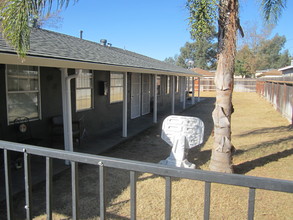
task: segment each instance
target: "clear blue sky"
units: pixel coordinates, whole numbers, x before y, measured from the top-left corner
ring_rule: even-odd
[[[122,48],[161,60],[180,53],[180,49],[187,41],[191,41],[189,32],[188,19],[188,12],[185,7],[186,0],[79,0],[76,4],[70,3],[68,8],[63,10],[60,14],[63,20],[58,29],[50,27],[44,27],[48,29],[73,36],[79,37],[80,30],[83,30],[83,38],[92,41],[98,42],[102,39],[107,39],[109,43],[116,47]],[[272,34],[278,33],[286,36],[287,42],[284,49],[288,49],[292,57],[293,54],[293,30],[292,26],[293,14],[293,0],[287,1],[287,9],[283,14],[277,26],[274,30]],[[240,0],[240,13],[241,23],[250,22],[258,22],[261,26],[261,18],[257,4],[258,0]]]

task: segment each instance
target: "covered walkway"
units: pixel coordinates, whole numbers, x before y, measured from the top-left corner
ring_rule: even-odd
[[[149,128],[157,124],[153,123],[153,114],[148,114],[138,118],[130,120],[128,123],[128,137],[122,137],[122,127],[118,128],[109,132],[99,134],[94,136],[85,134],[81,141],[80,145],[74,143],[74,151],[85,153],[96,154],[100,154],[109,150],[119,144],[132,138],[136,135]],[[32,180],[34,185],[45,181],[45,168],[46,164],[45,158],[34,156],[31,158]],[[24,191],[24,172],[23,168],[16,169],[13,160],[12,163],[12,180],[13,186],[12,186],[14,194],[20,193]],[[64,161],[58,160],[54,160],[53,167],[54,175],[61,175],[63,170],[65,170],[71,167],[65,164]],[[63,140],[53,142],[53,146],[50,140],[44,140],[40,142],[40,146],[58,149],[64,149]],[[192,112],[192,107],[196,105],[192,105],[191,100],[187,99],[186,102],[186,107],[187,108],[183,109],[181,104],[175,105],[175,110],[177,114],[184,114],[184,110],[191,110]],[[5,179],[1,177],[0,184],[0,201],[5,200]],[[158,123],[161,123],[164,118],[171,114],[171,110],[169,114],[160,112],[158,112]],[[1,165],[0,176],[4,177],[4,166]],[[3,160],[3,156],[1,154],[1,161]]]

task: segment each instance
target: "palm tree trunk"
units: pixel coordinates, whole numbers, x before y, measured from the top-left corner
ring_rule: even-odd
[[[238,0],[220,0],[219,17],[219,49],[217,70],[215,75],[216,95],[216,101],[215,108],[213,112],[214,130],[214,141],[210,165],[210,170],[229,173],[233,173],[232,160],[232,152],[234,148],[231,142],[231,115],[233,111],[232,100],[232,96],[234,80],[233,78],[234,72],[234,65],[236,49],[236,40],[238,20]]]

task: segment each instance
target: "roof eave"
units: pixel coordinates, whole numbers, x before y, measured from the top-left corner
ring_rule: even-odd
[[[287,66],[285,67],[284,67],[280,69],[277,70],[281,71],[288,70],[289,69],[293,69],[293,66]]]
[[[67,59],[65,58],[49,57],[37,55],[27,55],[23,61],[18,57],[16,53],[10,52],[0,51],[0,57],[1,63],[5,64],[22,65],[29,65],[49,67],[60,68],[84,69],[101,70],[107,71],[130,72],[144,73],[153,74],[173,75],[186,76],[195,77],[199,77],[200,75],[192,72],[186,73],[176,71],[172,71],[157,69],[139,67],[119,65],[106,63],[101,63],[89,61],[77,60]]]

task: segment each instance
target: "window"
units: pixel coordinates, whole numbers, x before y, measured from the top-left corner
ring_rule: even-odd
[[[40,119],[40,107],[39,72],[39,67],[34,66],[12,65],[6,65],[6,82],[7,104],[7,108],[8,122],[11,123],[18,117],[26,117],[30,119]]]
[[[76,111],[86,110],[89,109],[93,108],[93,74],[91,70],[77,70],[80,71],[80,72],[77,78],[76,79]]]
[[[175,84],[175,92],[179,92],[179,77],[178,76],[174,76]]]
[[[171,86],[170,81],[170,76],[166,76],[166,94],[170,94],[170,84]]]
[[[161,95],[161,76],[157,76],[157,95]]]
[[[111,72],[110,77],[110,103],[120,102],[123,101],[123,73]]]

